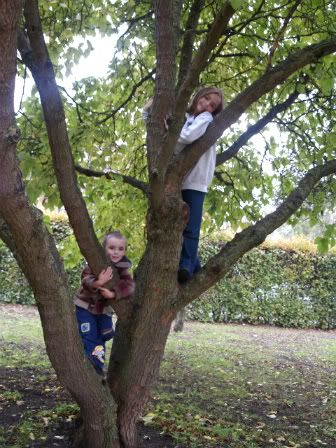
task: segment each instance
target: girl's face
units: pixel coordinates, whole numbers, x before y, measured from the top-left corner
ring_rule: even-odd
[[[221,99],[219,95],[215,93],[209,93],[199,98],[196,104],[195,111],[195,115],[197,115],[201,113],[206,111],[212,114],[219,107],[221,103]]]
[[[126,241],[123,239],[118,238],[113,236],[112,236],[108,238],[105,248],[106,254],[108,256],[112,262],[116,263],[120,261],[123,257],[125,255],[126,249]]]

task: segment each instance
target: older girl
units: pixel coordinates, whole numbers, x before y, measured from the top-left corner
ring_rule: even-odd
[[[215,143],[202,155],[196,164],[186,175],[183,180],[181,188],[182,192],[182,198],[189,208],[189,219],[183,233],[183,242],[178,273],[178,279],[181,284],[190,279],[192,275],[201,268],[198,256],[198,248],[203,208],[204,199],[214,174],[216,158]],[[221,90],[215,87],[202,87],[194,96],[187,110],[186,119],[176,146],[175,153],[179,153],[186,146],[194,142],[204,135],[208,126],[216,115],[223,110],[223,94]],[[147,121],[152,104],[153,99],[150,99],[144,107],[143,112],[143,118]]]

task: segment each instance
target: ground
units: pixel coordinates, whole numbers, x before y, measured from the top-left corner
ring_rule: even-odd
[[[150,448],[225,448],[302,448],[336,447],[336,331],[296,330],[238,325],[223,325],[187,323],[184,333],[170,335],[162,365],[160,381],[153,392],[152,401],[139,427],[143,446]],[[19,448],[23,447],[40,448],[54,447],[71,448],[71,432],[78,422],[78,408],[60,385],[46,358],[36,308],[0,304],[0,447]]]
[[[48,368],[34,367],[12,367],[4,366],[0,364],[0,447],[17,448],[25,446],[33,448],[48,448],[52,447],[69,448],[71,444],[73,430],[78,424],[78,411],[77,406],[73,404],[71,397],[61,386],[57,379],[56,374]],[[168,435],[160,434],[159,430],[151,427],[147,427],[140,421],[139,426],[140,438],[144,448],[173,448],[177,446]],[[21,318],[36,319],[38,315],[37,310],[33,307],[14,305],[6,305],[0,304],[0,310],[2,317],[6,316],[12,321]],[[17,352],[33,351],[38,355],[44,356],[44,350],[43,345],[37,348],[34,343],[25,341],[20,344],[1,337],[0,331],[0,349],[15,356]]]

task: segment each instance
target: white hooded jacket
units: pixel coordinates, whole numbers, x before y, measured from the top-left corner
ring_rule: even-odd
[[[196,164],[185,176],[182,183],[181,189],[184,190],[189,189],[204,192],[206,193],[214,175],[216,159],[216,148],[213,144],[200,158]],[[184,147],[192,143],[204,135],[208,126],[213,119],[212,114],[206,111],[196,115],[197,116],[186,113],[186,121],[183,127],[175,149],[175,154],[180,153]],[[146,109],[142,111],[142,116],[145,121],[149,118],[149,113]]]
[[[199,191],[206,193],[214,175],[216,160],[216,146],[212,145],[200,158],[196,164],[186,175],[183,180],[181,188],[183,190],[187,189]],[[175,153],[181,152],[184,147],[192,143],[204,135],[208,126],[213,119],[212,114],[206,111],[196,116],[192,115],[186,114],[186,121],[181,131],[181,133],[176,146]]]

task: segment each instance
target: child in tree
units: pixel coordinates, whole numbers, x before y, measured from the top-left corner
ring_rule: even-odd
[[[127,245],[127,239],[118,231],[105,235],[102,243],[108,258],[118,271],[119,279],[112,289],[107,288],[106,285],[113,277],[113,271],[111,265],[101,271],[97,278],[88,265],[85,267],[81,275],[81,285],[75,296],[74,301],[76,308],[76,316],[78,323],[80,333],[84,346],[85,353],[99,374],[103,374],[103,370],[105,355],[105,342],[113,338],[114,334],[112,319],[112,308],[109,303],[112,301],[128,297],[134,292],[134,281],[129,271],[131,264],[130,260],[125,256]]]
[[[183,241],[178,274],[178,279],[180,283],[184,283],[190,279],[193,274],[197,272],[201,268],[198,256],[198,248],[204,199],[214,174],[216,158],[215,143],[202,155],[196,164],[186,175],[183,180],[181,188],[182,192],[182,198],[189,208],[189,219],[183,233]],[[186,146],[192,143],[204,135],[209,124],[218,113],[223,110],[223,94],[221,90],[215,87],[202,87],[194,96],[187,110],[186,119],[176,146],[175,153],[179,153]],[[151,104],[151,100],[144,106],[143,119],[147,120]]]

